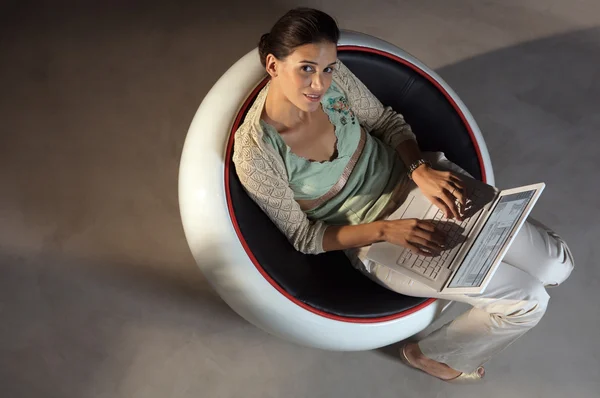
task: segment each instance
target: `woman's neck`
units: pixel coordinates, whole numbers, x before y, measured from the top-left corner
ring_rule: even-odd
[[[294,128],[302,124],[309,122],[311,117],[311,113],[301,110],[290,101],[283,93],[276,81],[271,80],[262,116],[265,120],[280,132]]]

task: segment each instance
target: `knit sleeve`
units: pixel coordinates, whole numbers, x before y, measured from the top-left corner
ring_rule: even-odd
[[[370,133],[395,149],[402,142],[410,139],[417,140],[411,128],[402,115],[396,112],[389,106],[384,106],[356,76],[338,59],[334,74],[334,81],[344,90],[351,108],[359,120],[359,123]]]
[[[266,152],[258,145],[246,126],[242,125],[236,133],[233,160],[235,164],[237,174],[245,190],[287,238],[296,250],[308,254],[318,254],[323,252],[323,237],[327,225],[320,221],[310,221],[294,198],[294,194],[289,185],[284,166],[273,157],[274,155]]]

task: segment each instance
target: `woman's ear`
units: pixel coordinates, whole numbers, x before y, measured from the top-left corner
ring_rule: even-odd
[[[273,78],[273,77],[277,77],[279,66],[278,60],[276,58],[273,54],[268,54],[266,58],[266,70],[269,75]]]

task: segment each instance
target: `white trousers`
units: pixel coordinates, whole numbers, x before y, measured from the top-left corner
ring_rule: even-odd
[[[516,340],[539,322],[547,308],[549,297],[545,287],[549,285],[559,285],[567,279],[574,266],[572,255],[566,243],[556,234],[538,222],[529,218],[517,235],[494,276],[483,293],[471,295],[461,294],[443,296],[433,289],[394,270],[364,258],[367,248],[361,248],[359,257],[364,264],[363,272],[367,272],[368,276],[389,289],[408,296],[441,298],[471,304],[473,308],[431,334],[419,342],[419,347],[426,356],[462,372],[471,372]],[[439,164],[454,170],[458,167],[444,158],[439,160]]]

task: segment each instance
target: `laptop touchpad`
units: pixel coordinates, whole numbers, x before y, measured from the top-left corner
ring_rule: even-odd
[[[414,192],[409,195],[408,199],[410,202],[406,208],[404,213],[401,218],[404,219],[410,219],[414,218],[419,219],[424,219],[432,204],[424,195],[419,192]]]

